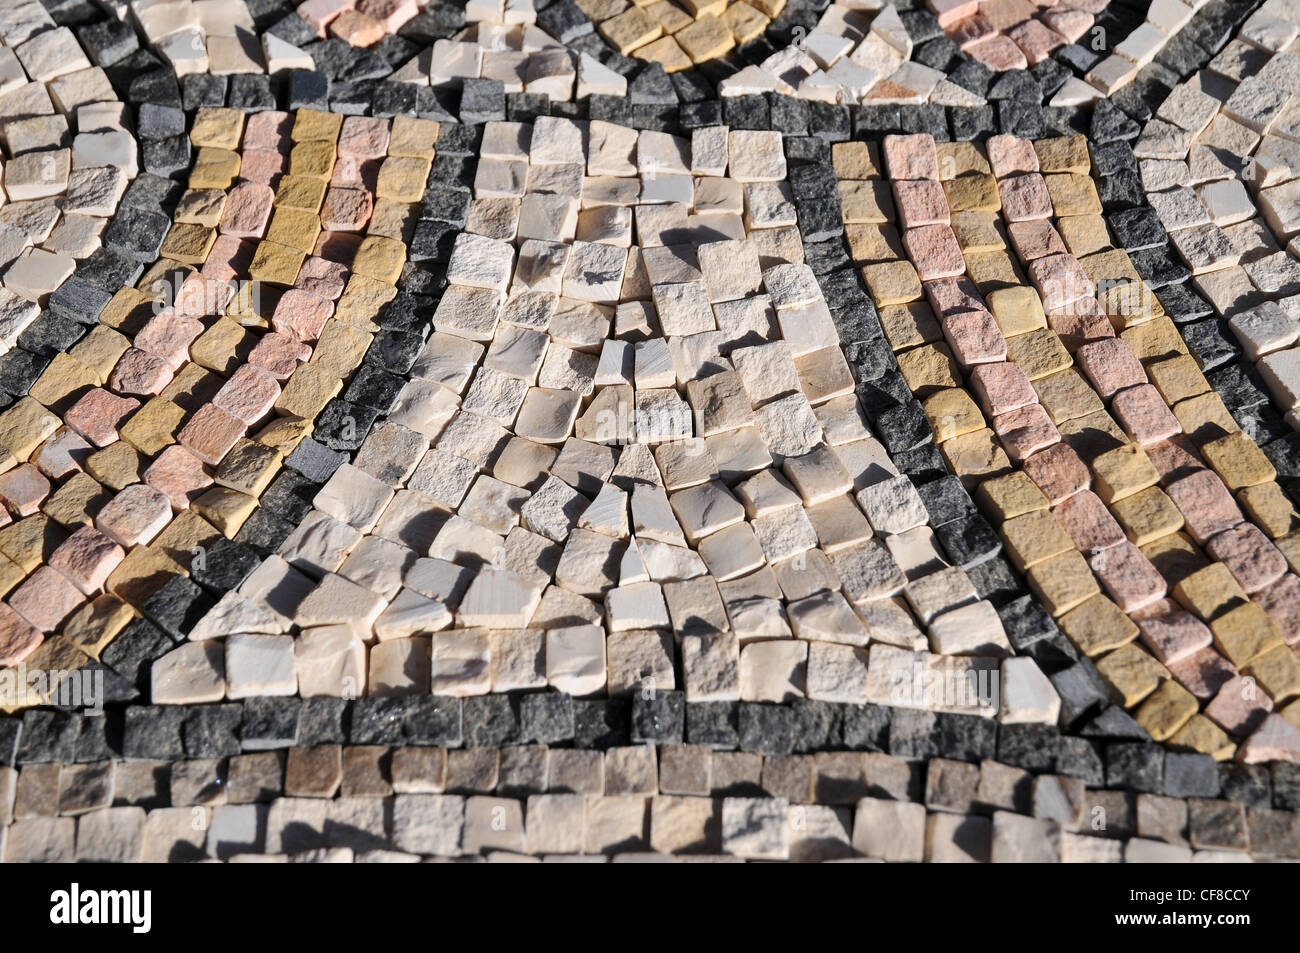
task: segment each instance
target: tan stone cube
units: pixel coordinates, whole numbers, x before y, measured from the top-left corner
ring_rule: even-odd
[[[1232,491],[1272,481],[1276,476],[1276,470],[1254,441],[1240,432],[1220,438],[1202,446],[1201,450],[1206,460],[1216,471]]]
[[[1214,637],[1214,645],[1226,658],[1240,669],[1250,666],[1272,649],[1285,646],[1281,632],[1261,607],[1254,603],[1245,603],[1227,611],[1209,623]]]
[[[1059,617],[1101,592],[1084,556],[1072,550],[1042,561],[1028,570],[1027,577],[1030,587],[1053,617]]]
[[[1136,644],[1129,643],[1114,650],[1096,663],[1098,673],[1107,684],[1115,701],[1127,708],[1134,706],[1157,690],[1163,678],[1168,678],[1168,672],[1156,659]]]
[[[1023,471],[1017,471],[982,482],[976,492],[976,498],[987,514],[999,523],[1025,514],[1049,509],[1050,501]]]

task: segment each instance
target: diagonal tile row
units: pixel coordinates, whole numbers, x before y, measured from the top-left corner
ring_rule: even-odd
[[[1300,25],[1280,19],[1267,3],[1256,16],[1274,29],[1246,31],[1207,66],[1171,93],[1132,147],[1141,167],[1151,209],[1133,213],[1128,224],[1132,241],[1150,246],[1169,238],[1190,273],[1194,287],[1236,338],[1247,365],[1221,370],[1213,377],[1220,392],[1231,393],[1236,379],[1246,401],[1233,400],[1233,411],[1257,406],[1269,397],[1293,428],[1300,374],[1295,345],[1300,333],[1300,316],[1294,304],[1300,270],[1294,245],[1295,171],[1300,161],[1291,132],[1298,60],[1289,50],[1300,32]],[[1271,420],[1252,421],[1261,437],[1270,436]]]
[[[187,190],[175,200],[174,221],[161,212],[126,204],[106,234],[131,267],[126,284],[111,296],[87,281],[81,290],[100,321],[75,347],[52,358],[0,423],[14,467],[3,475],[5,504],[20,519],[6,530],[5,661],[46,669],[84,666],[118,633],[130,629],[135,606],[178,635],[181,621],[212,603],[187,575],[221,591],[239,583],[257,562],[255,549],[232,542],[322,407],[341,389],[371,342],[370,318],[392,297],[405,255],[400,235],[411,212],[407,195],[423,196],[438,124],[406,118],[378,120],[316,112],[259,114],[248,121],[236,110],[207,109],[197,115],[190,134],[197,151]],[[156,205],[170,189],[150,177]]]
[[[1111,248],[1083,137],[1031,142],[1000,136],[989,140],[987,157],[970,144],[946,145],[915,136],[886,138],[883,151],[893,193],[880,181],[878,160],[862,143],[837,146],[837,164],[850,194],[871,196],[858,215],[846,207],[850,243],[878,306],[909,385],[919,395],[947,462],[998,519],[1011,556],[1067,635],[1091,657],[1113,693],[1154,737],[1226,757],[1233,753],[1224,731],[1252,737],[1237,756],[1273,758],[1274,744],[1294,748],[1294,725],[1267,712],[1295,698],[1299,671],[1293,651],[1297,582],[1282,553],[1243,517],[1229,491],[1266,494],[1275,472],[1257,446],[1238,432],[1210,431],[1223,412],[1174,328],[1123,253]],[[1265,688],[1266,698],[1244,690],[1238,668]],[[1021,262],[1010,259],[1006,235]],[[1198,543],[1216,560],[1207,564]]]

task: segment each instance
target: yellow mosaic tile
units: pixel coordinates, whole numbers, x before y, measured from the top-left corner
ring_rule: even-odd
[[[1300,531],[1274,540],[1274,543],[1286,558],[1291,572],[1300,574]]]
[[[367,324],[379,314],[379,310],[396,296],[396,289],[392,284],[368,277],[355,274],[350,277],[343,293],[336,305],[335,317],[342,321],[356,325]]]
[[[1058,617],[1083,603],[1100,592],[1099,586],[1083,556],[1076,551],[1072,550],[1045,560],[1028,570],[1027,577],[1031,590],[1036,594],[1043,605],[1053,617]]]
[[[61,421],[34,399],[26,397],[17,400],[8,409],[0,413],[0,444],[14,460],[27,460],[60,425]]]
[[[141,481],[146,462],[139,452],[128,443],[119,441],[93,453],[86,458],[85,465],[86,472],[106,486],[114,490],[121,490],[127,486]]]
[[[419,202],[425,193],[431,169],[431,161],[423,158],[391,156],[383,160],[376,183],[375,197],[379,199],[385,199],[406,204]]]
[[[694,18],[677,6],[667,0],[660,0],[655,3],[644,5],[646,12],[651,16],[663,27],[664,31],[671,34],[694,22]]]
[[[1068,251],[1077,258],[1082,258],[1108,249],[1112,247],[1105,219],[1100,215],[1082,215],[1063,218],[1057,222],[1057,229]]]
[[[1056,215],[1062,217],[1081,215],[1099,215],[1102,211],[1102,205],[1094,183],[1087,174],[1062,173],[1060,174],[1048,174],[1044,176]]]
[[[172,216],[176,222],[194,224],[209,227],[215,227],[219,224],[225,205],[226,193],[220,190],[212,189],[197,190],[191,189],[183,193]]]
[[[197,152],[190,173],[188,182],[190,189],[229,189],[241,169],[241,158],[239,154],[231,150],[208,148],[199,148]]]
[[[1107,503],[1122,499],[1159,482],[1159,475],[1141,448],[1134,444],[1102,453],[1092,461],[1094,492]]]
[[[721,22],[732,34],[736,44],[745,44],[760,37],[771,22],[769,18],[748,3],[736,2],[729,5],[718,17]]]
[[[1145,651],[1131,642],[1120,646],[1104,658],[1097,660],[1097,673],[1110,689],[1110,695],[1115,703],[1129,709],[1156,690],[1163,679],[1169,675],[1164,666]]]
[[[1194,751],[1209,755],[1219,761],[1230,760],[1237,749],[1227,734],[1205,716],[1197,714],[1186,721],[1183,725],[1167,742],[1171,748]]]
[[[255,438],[258,442],[278,452],[283,456],[288,456],[298,445],[303,440],[313,432],[314,424],[313,420],[290,416],[278,416],[256,433]]]
[[[996,212],[1002,207],[996,181],[992,175],[973,173],[946,180],[942,183],[950,208],[954,212]]]
[[[1096,662],[1097,671],[1109,688],[1114,702],[1126,708],[1131,708],[1156,691],[1163,678],[1168,679],[1168,672],[1155,658],[1137,645],[1130,642],[1114,650]]]
[[[296,248],[274,242],[264,240],[258,244],[249,271],[252,280],[290,286],[296,281],[306,253]]]
[[[371,278],[395,287],[406,261],[406,247],[401,241],[377,236],[367,236],[362,241],[356,252],[352,266],[354,275]]]
[[[1104,410],[1104,405],[1100,398],[1079,372],[1073,368],[1034,381],[1033,385],[1041,404],[1058,427],[1066,421],[1085,416]]]
[[[125,287],[116,292],[100,314],[100,323],[128,335],[133,336],[153,314],[153,297],[138,289]]]
[[[987,296],[988,307],[1004,336],[1010,338],[1047,327],[1046,317],[1039,296],[1033,288],[1021,286],[1004,288],[991,291]]]
[[[887,183],[881,180],[870,180],[866,181],[840,181],[838,185],[843,219],[846,225],[859,224],[882,224],[894,221],[895,213],[892,194]]]
[[[1089,466],[1100,455],[1128,444],[1128,436],[1113,418],[1104,409],[1062,422],[1058,428],[1062,437]]]
[[[1021,470],[985,481],[978,487],[975,497],[989,516],[999,523],[1025,514],[1048,509],[1051,503],[1040,488]]]
[[[1172,406],[1172,410],[1184,432],[1190,436],[1195,443],[1203,445],[1224,436],[1238,431],[1239,427],[1217,393],[1208,391],[1195,396],[1187,398]]]
[[[55,548],[65,540],[67,534],[47,517],[40,513],[19,520],[0,530],[0,552],[19,565],[28,575],[47,561]]]
[[[260,496],[278,474],[284,460],[279,452],[260,442],[245,437],[238,440],[220,464],[213,475],[215,483],[223,487],[254,497]]]
[[[1151,315],[1149,320],[1120,332],[1120,337],[1144,364],[1156,361],[1162,361],[1188,353],[1186,345],[1176,326],[1169,317],[1162,315]]]
[[[245,117],[243,112],[237,109],[216,107],[202,107],[197,110],[191,123],[190,137],[191,142],[196,148],[211,147],[229,150],[238,149],[242,135]]]
[[[106,593],[98,596],[81,607],[64,623],[63,634],[67,641],[90,658],[98,660],[103,650],[136,615],[132,607],[115,595]]]
[[[1075,135],[1036,140],[1033,145],[1038,157],[1040,170],[1043,174],[1058,173],[1070,173],[1086,175],[1092,169],[1086,136],[1079,134]]]
[[[967,267],[967,275],[986,296],[999,289],[1019,286],[1023,282],[1023,278],[1010,256],[1003,249],[984,252],[966,252],[964,256]]]
[[[1055,333],[1046,329],[1025,332],[1007,339],[1008,359],[1019,365],[1032,382],[1058,373],[1072,366],[1073,361]]]
[[[1201,446],[1202,454],[1210,465],[1219,475],[1230,490],[1234,491],[1272,481],[1276,478],[1276,470],[1255,442],[1241,432],[1230,434]]]
[[[944,442],[940,447],[940,451],[952,472],[958,476],[969,490],[985,479],[1002,475],[1012,471],[1011,463],[992,430],[986,428],[981,430],[959,436]]]
[[[919,397],[923,398],[937,390],[960,387],[962,380],[959,366],[945,343],[940,342],[899,353],[896,357],[900,370],[910,389]]]
[[[1182,355],[1162,361],[1154,362],[1146,367],[1148,378],[1168,404],[1173,407],[1181,401],[1206,393],[1211,389],[1194,358],[1187,355]]]
[[[307,210],[285,207],[274,210],[263,244],[270,243],[282,245],[307,255],[313,251],[321,230],[320,218],[314,213]]]
[[[709,14],[700,17],[691,24],[679,30],[673,37],[694,63],[698,64],[724,55],[735,46],[735,38],[731,30],[715,15]]]
[[[1270,538],[1275,539],[1300,531],[1300,514],[1290,499],[1275,482],[1267,482],[1243,489],[1236,496],[1248,518],[1261,528]]]
[[[886,306],[879,309],[878,314],[883,330],[892,350],[897,351],[943,340],[942,330],[928,303],[916,302],[911,304]]]
[[[185,411],[174,403],[161,397],[148,400],[120,429],[120,436],[146,456],[155,456],[175,441],[175,433],[181,428],[186,416]]]
[[[1279,707],[1292,699],[1300,696],[1300,664],[1292,648],[1286,645],[1278,645],[1255,656],[1243,672],[1247,675],[1253,677],[1275,702],[1275,707]]]
[[[895,261],[864,266],[862,270],[863,278],[877,307],[895,304],[904,304],[922,298],[921,282],[913,265],[907,261]]]
[[[834,143],[831,148],[832,163],[838,179],[843,180],[881,179],[883,175],[883,166],[880,160],[878,144],[858,141]]]
[[[437,140],[440,133],[440,125],[437,121],[401,115],[397,115],[392,121],[388,151],[389,156],[403,156],[424,158],[432,160],[435,154]]]
[[[1093,658],[1132,642],[1140,634],[1137,625],[1112,602],[1103,596],[1097,594],[1057,619],[1057,623],[1069,639],[1086,655]]]
[[[331,141],[304,141],[293,146],[290,153],[288,170],[290,174],[313,177],[328,180],[332,173],[336,158],[336,145]]]
[[[1050,510],[1038,510],[1008,520],[1002,524],[1001,529],[1006,551],[1018,568],[1023,571],[1055,556],[1074,551],[1074,544]]]
[[[187,575],[186,569],[155,546],[136,546],[107,578],[106,589],[132,605],[140,605],[176,575]]]
[[[1127,536],[1135,545],[1142,546],[1180,530],[1184,524],[1183,516],[1167,495],[1158,487],[1151,487],[1111,504],[1111,511],[1124,529]]]
[[[314,419],[331,399],[342,389],[342,381],[331,373],[323,370],[312,364],[305,364],[298,367],[287,381],[280,396],[275,403],[276,410],[283,414]]]
[[[923,399],[922,406],[934,432],[936,442],[940,443],[986,428],[986,422],[979,407],[968,393],[959,386],[938,391]]]
[[[951,215],[951,226],[963,252],[980,252],[1006,248],[1006,238],[999,217],[996,213],[982,212],[958,212]]]
[[[338,320],[331,320],[327,324],[313,352],[310,362],[342,379],[359,365],[373,338],[372,334]]]
[[[1264,610],[1252,601],[1228,610],[1209,622],[1216,648],[1237,667],[1244,669],[1272,649],[1285,646],[1282,634]]]
[[[122,355],[132,345],[129,338],[108,326],[101,324],[92,328],[90,332],[68,351],[69,356],[96,373],[101,381],[106,380]]]
[[[656,62],[663,67],[663,73],[679,73],[693,65],[686,53],[672,36],[662,36],[653,43],[647,43],[633,54],[639,59],[648,62]]]
[[[975,144],[970,142],[936,142],[936,148],[940,177],[941,181],[950,181],[970,173],[988,175],[992,173],[987,158]]]
[[[212,486],[192,502],[192,509],[220,531],[228,538],[233,538],[258,505],[257,498],[223,486]]]
[[[93,525],[94,516],[112,496],[112,492],[86,473],[82,472],[72,475],[44,501],[41,508],[42,513],[69,531],[83,525]]]
[[[179,566],[189,567],[196,553],[203,553],[221,538],[221,534],[192,509],[186,509],[178,514],[150,545]]]
[[[1203,620],[1209,622],[1247,602],[1247,595],[1230,571],[1221,563],[1214,562],[1192,572],[1174,584],[1171,592],[1175,599],[1187,609]]]
[[[274,203],[277,208],[287,208],[300,209],[315,214],[319,212],[328,188],[328,183],[322,179],[301,175],[284,175],[277,186]]]
[[[663,32],[663,26],[640,7],[630,7],[622,13],[601,23],[598,29],[602,36],[621,54],[628,55],[637,49],[659,38]]]
[[[894,261],[907,257],[896,227],[888,224],[855,224],[846,226],[845,232],[850,248],[850,255],[856,263],[863,264]]]
[[[57,413],[61,414],[71,407],[87,390],[103,383],[101,375],[67,354],[56,354],[39,378],[30,386],[29,397]]]
[[[293,142],[298,143],[317,140],[333,143],[337,141],[342,125],[343,118],[341,114],[315,109],[304,108],[296,111],[290,137]]]
[[[5,596],[22,582],[26,578],[26,574],[21,566],[7,556],[0,554],[0,598]]]
[[[177,223],[172,226],[162,245],[161,254],[173,259],[187,264],[200,265],[204,263],[217,237],[216,229],[197,224]]]
[[[1168,740],[1199,711],[1197,698],[1171,678],[1162,681],[1156,691],[1147,696],[1134,715],[1135,721],[1150,734],[1153,740],[1161,742]]]
[[[224,383],[223,379],[192,362],[184,366],[160,396],[178,405],[188,413],[194,413],[212,398]]]
[[[418,207],[387,199],[381,199],[376,202],[367,229],[367,234],[382,236],[409,242],[413,235],[418,219]]]

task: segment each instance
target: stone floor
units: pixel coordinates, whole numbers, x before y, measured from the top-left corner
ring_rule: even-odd
[[[1300,385],[1294,96],[1300,18],[1278,1],[1033,4],[1005,0],[869,3],[371,2],[20,0],[0,34],[0,252],[0,554],[0,860],[35,861],[775,860],[1209,862],[1300,859]]]

